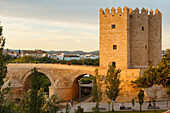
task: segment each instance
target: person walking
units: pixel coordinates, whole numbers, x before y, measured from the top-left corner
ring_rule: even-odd
[[[71,107],[73,107],[73,100],[71,98],[70,104],[71,102]]]

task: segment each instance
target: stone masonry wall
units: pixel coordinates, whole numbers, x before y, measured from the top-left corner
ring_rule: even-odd
[[[130,50],[131,54],[130,63],[131,67],[134,68],[132,67],[136,68],[136,66],[148,66],[148,11],[143,8],[141,11],[141,13],[139,13],[139,9],[137,7],[136,9],[131,11],[130,14]]]
[[[158,11],[160,10],[156,10],[154,15],[152,10],[151,9],[150,14],[148,18],[149,32],[148,36],[149,34],[149,55],[148,60],[149,58],[149,63],[151,63],[155,66],[161,61],[161,57],[162,43],[162,14]]]
[[[100,67],[107,68],[109,63],[115,62],[117,68],[125,68],[125,70],[128,66],[128,62],[130,59],[130,57],[128,57],[128,52],[126,52],[130,49],[127,42],[128,42],[129,38],[128,31],[129,27],[128,20],[129,22],[128,14],[129,16],[129,11],[127,7],[124,7],[123,11],[122,13],[122,9],[120,7],[117,9],[117,13],[116,13],[114,8],[111,9],[111,13],[110,13],[108,8],[105,9],[105,13],[102,8],[101,10],[100,8]],[[113,45],[115,45],[118,47],[115,49],[113,49]],[[114,28],[111,26],[115,25]]]

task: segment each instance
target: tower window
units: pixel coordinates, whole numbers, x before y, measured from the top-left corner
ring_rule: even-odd
[[[113,49],[117,49],[117,45],[113,45]]]
[[[116,25],[114,24],[113,23],[112,28],[116,28]]]
[[[116,67],[116,62],[112,62],[112,66]]]
[[[144,31],[144,27],[142,27],[142,31]]]
[[[145,49],[147,49],[147,45],[145,45]]]

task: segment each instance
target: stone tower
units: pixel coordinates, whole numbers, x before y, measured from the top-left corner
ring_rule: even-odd
[[[148,16],[148,10],[143,8],[139,14],[139,10],[137,7],[135,10],[129,9],[126,5],[123,9],[123,10],[119,7],[118,6],[117,10],[113,7],[110,12],[108,8],[106,8],[104,12],[102,8],[100,10],[100,40],[99,38],[100,44],[100,67],[103,68],[107,68],[109,63],[111,63],[117,67],[117,68],[126,69],[145,69],[152,63],[153,65],[157,65],[161,60],[162,27],[162,15],[158,9],[155,10],[155,13],[153,13],[153,10],[150,10],[150,14]]]

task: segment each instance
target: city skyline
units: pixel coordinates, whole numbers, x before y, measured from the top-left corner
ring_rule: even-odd
[[[51,50],[65,50],[72,51],[77,50],[88,51],[92,51],[99,50],[99,38],[98,40],[99,34],[99,9],[101,8],[105,9],[107,6],[110,10],[113,7],[117,8],[119,5],[122,9],[125,6],[134,9],[138,7],[139,9],[146,8],[155,10],[157,8],[162,12],[163,18],[163,28],[162,39],[163,43],[162,45],[162,49],[170,48],[170,41],[169,39],[170,35],[169,30],[170,32],[170,15],[168,15],[170,9],[168,5],[170,1],[166,0],[162,1],[149,0],[151,1],[143,0],[144,1],[136,0],[126,0],[128,1],[120,0],[119,1],[113,0],[104,0],[106,1],[98,0],[91,1],[89,0],[83,1],[73,0],[69,0],[65,1],[61,0],[28,0],[30,1],[22,0],[0,0],[0,5],[3,10],[0,10],[0,18],[1,24],[4,28],[3,32],[4,37],[7,39],[5,48],[14,49],[23,49],[27,50],[31,49],[32,50],[36,49]]]

